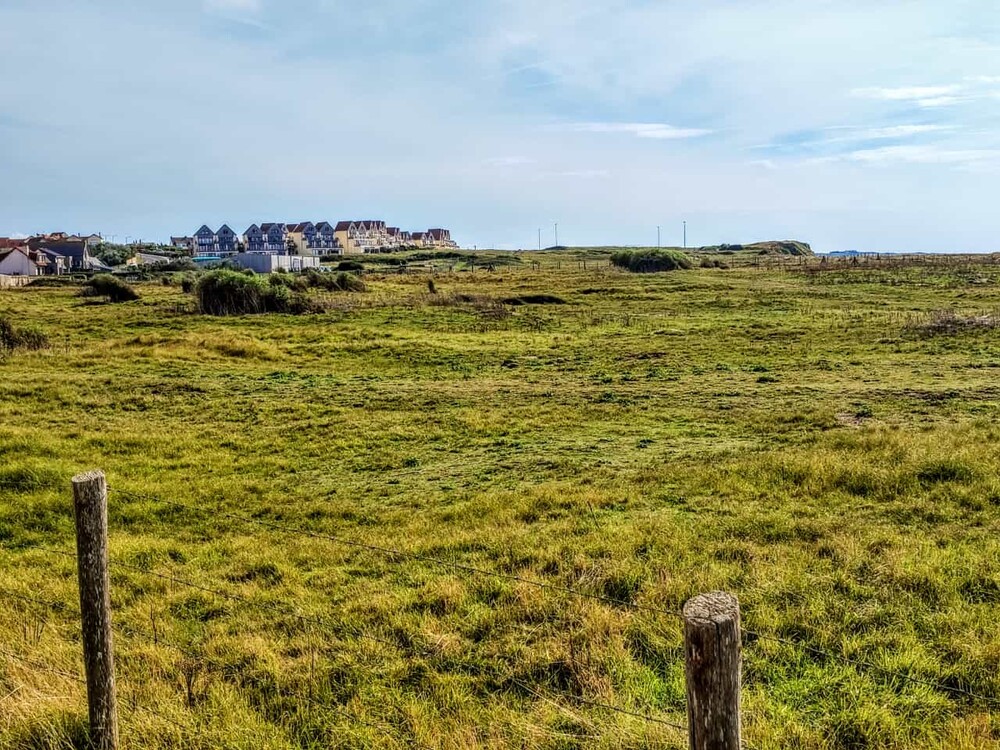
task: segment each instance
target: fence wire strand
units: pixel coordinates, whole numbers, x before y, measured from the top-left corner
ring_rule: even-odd
[[[643,612],[651,613],[680,620],[683,616],[679,612],[641,604],[603,595],[583,591],[570,587],[456,562],[433,556],[404,551],[382,545],[363,542],[336,535],[308,530],[287,524],[253,518],[220,510],[214,510],[213,514],[243,523],[298,536],[328,541],[350,547],[376,552],[394,557],[427,563],[467,573],[519,583],[545,590],[555,591],[577,597]],[[163,503],[192,513],[199,510],[187,504],[115,488],[108,489],[140,501]]]

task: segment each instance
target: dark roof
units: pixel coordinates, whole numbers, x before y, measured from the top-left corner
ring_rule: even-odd
[[[310,222],[301,222],[297,224],[291,224],[287,225],[288,231],[293,232],[301,232],[305,231],[306,227],[311,226],[316,226]]]
[[[69,242],[65,241],[53,241],[44,243],[40,248],[62,256],[78,259],[81,261],[90,255],[84,241]]]
[[[283,230],[287,231],[286,225],[284,223],[276,222],[267,222],[260,225],[261,230],[266,233],[269,232],[272,227],[278,227]]]
[[[350,221],[338,221],[335,228],[335,231],[345,231],[349,229],[351,225],[356,222]]]

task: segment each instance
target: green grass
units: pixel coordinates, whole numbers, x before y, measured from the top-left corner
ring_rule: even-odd
[[[80,470],[102,467],[112,483],[111,548],[113,577],[122,732],[128,747],[259,748],[563,748],[686,747],[686,737],[667,727],[573,701],[573,695],[684,723],[682,637],[677,619],[235,520],[236,515],[470,565],[674,612],[695,593],[723,588],[739,595],[749,636],[745,645],[744,732],[754,749],[993,748],[1000,735],[990,704],[927,683],[959,688],[1000,701],[1000,464],[998,415],[1000,338],[992,325],[938,326],[943,311],[981,320],[999,307],[1000,266],[966,264],[708,269],[634,275],[577,257],[542,253],[507,267],[435,275],[436,296],[427,293],[428,274],[366,274],[367,293],[323,292],[325,313],[314,315],[199,316],[179,287],[140,283],[140,301],[111,305],[80,299],[75,288],[27,288],[0,291],[0,315],[46,334],[50,348],[12,351],[0,363],[0,647],[63,672],[81,672],[74,561],[29,546],[73,550],[69,479]],[[0,656],[0,748],[82,748],[87,716],[83,688],[71,679]],[[242,597],[235,601],[142,572],[172,576]],[[501,306],[498,300],[541,296],[566,303]],[[1,592],[64,602],[56,611]]]

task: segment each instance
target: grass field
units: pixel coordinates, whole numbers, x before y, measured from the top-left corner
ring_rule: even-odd
[[[753,749],[992,748],[1000,746],[1000,579],[1000,327],[1000,265],[951,263],[826,270],[699,269],[638,276],[542,253],[492,272],[439,273],[431,296],[426,273],[367,275],[368,292],[331,294],[328,313],[217,318],[194,315],[180,287],[141,283],[141,301],[100,305],[59,287],[0,290],[0,315],[38,327],[53,344],[47,351],[9,351],[0,366],[0,748],[82,748],[86,718],[74,559],[53,552],[73,550],[69,477],[89,468],[105,469],[111,485],[111,544],[122,735],[131,748],[682,748],[687,737],[675,728],[580,701],[608,704],[673,723],[685,723],[680,606],[691,594],[723,588],[740,596],[745,627],[744,734]],[[639,604],[640,610],[318,537],[321,533]],[[566,304],[498,305],[496,299],[552,295]]]

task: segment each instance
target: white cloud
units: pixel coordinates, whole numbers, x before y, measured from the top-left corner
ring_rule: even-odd
[[[681,128],[661,123],[624,123],[602,122],[575,123],[568,128],[577,132],[630,134],[640,138],[669,140],[693,138],[711,134],[712,130],[689,128]]]

